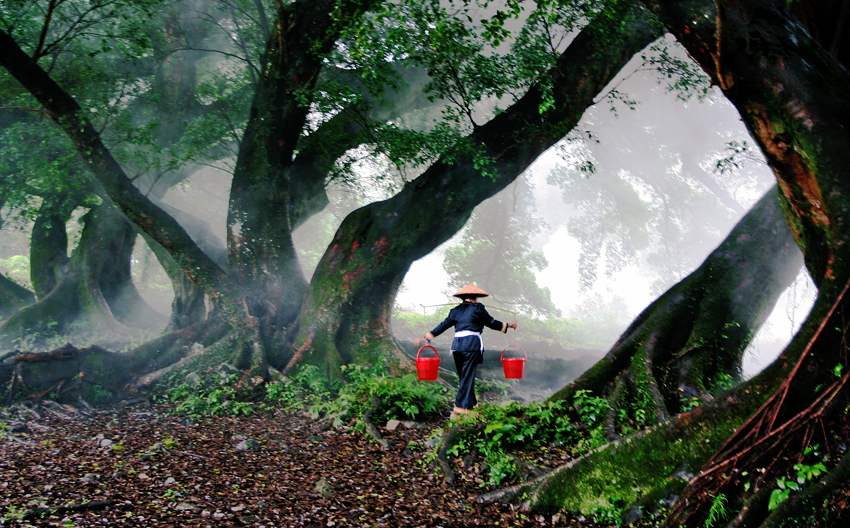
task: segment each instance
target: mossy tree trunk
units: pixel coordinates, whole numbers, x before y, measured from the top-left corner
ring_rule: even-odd
[[[719,4],[709,1],[694,0],[685,2],[646,2],[737,108],[777,176],[789,225],[805,256],[806,265],[819,289],[819,296],[803,328],[777,362],[787,368],[803,359],[804,374],[796,374],[783,388],[782,405],[772,410],[774,427],[781,427],[812,411],[818,400],[817,383],[832,378],[835,365],[847,363],[843,346],[818,347],[816,355],[808,352],[821,338],[820,330],[840,306],[839,300],[850,277],[850,170],[845,155],[850,144],[850,102],[846,95],[850,86],[850,73],[808,34],[801,24],[780,4],[765,1],[739,0]],[[703,490],[722,490],[720,473],[710,479],[691,484]],[[697,518],[706,514],[710,505],[698,500],[699,506],[682,509]],[[772,435],[770,426],[748,438],[749,445]],[[746,446],[737,442],[724,457],[733,460]],[[842,344],[846,326],[837,325]],[[687,514],[670,523],[683,522]],[[752,526],[761,522],[748,520]]]
[[[4,50],[0,62],[18,82],[42,104],[46,112],[66,134],[82,157],[98,184],[97,189],[105,198],[111,200],[126,217],[159,244],[168,250],[188,276],[216,302],[227,300],[233,305],[237,304],[238,295],[233,284],[222,270],[194,242],[182,226],[140,192],[103,142],[98,132],[86,116],[75,99],[66,91],[35,61],[31,59],[9,33],[0,30],[0,45]]]
[[[4,275],[0,275],[0,316],[5,318],[27,306],[35,303],[36,298],[33,292],[15,282]]]
[[[697,269],[662,295],[638,316],[604,358],[572,383],[555,394],[551,399],[571,401],[577,390],[587,390],[609,399],[611,408],[608,424],[608,435],[615,438],[614,417],[621,408],[633,417],[637,410],[645,415],[645,425],[658,423],[696,403],[713,399],[711,392],[723,375],[739,380],[743,353],[757,331],[772,311],[778,298],[793,281],[803,264],[803,257],[789,231],[780,207],[778,193],[774,186],[739,222],[724,240]]]
[[[30,242],[30,277],[36,297],[42,298],[49,294],[57,284],[63,274],[68,263],[68,239],[66,229],[66,223],[70,216],[73,207],[62,203],[60,196],[49,196],[44,198],[37,217],[34,222]]]
[[[781,381],[782,374],[765,375],[720,396],[712,388],[720,372],[739,378],[742,354],[753,335],[771,312],[779,296],[794,279],[804,263],[779,206],[778,192],[774,187],[760,200],[698,268],[656,300],[630,326],[605,357],[575,381],[551,397],[556,400],[572,400],[578,390],[589,390],[608,399],[611,405],[606,427],[611,444],[536,481],[496,494],[503,499],[529,493],[528,507],[542,510],[567,509],[589,513],[596,507],[613,506],[617,500],[654,509],[660,500],[680,493],[688,479],[759,405]],[[615,418],[621,408],[634,420],[637,410],[643,410],[649,430],[621,440],[618,426]],[[684,405],[693,404],[693,397],[703,404],[694,411],[683,413]]]
[[[113,332],[123,335],[131,333],[129,327],[144,328],[161,324],[164,317],[153,311],[139,295],[132,282],[130,266],[130,258],[137,233],[126,219],[108,202],[87,213],[79,244],[51,290],[34,304],[18,311],[0,325],[0,332],[7,345],[16,340],[51,336],[67,330],[76,323],[81,323],[84,328],[95,333],[102,332],[104,337]],[[53,227],[64,231],[64,223]]]
[[[305,196],[315,196],[315,188],[309,184],[307,193],[301,190],[304,185],[289,177],[306,174],[287,170],[292,166],[297,144],[305,125],[310,106],[299,99],[299,94],[306,94],[314,87],[323,66],[323,58],[331,49],[346,24],[358,22],[366,10],[378,3],[372,0],[361,2],[347,0],[342,2],[297,2],[279,5],[278,21],[266,48],[262,76],[251,107],[251,113],[241,144],[231,189],[227,223],[227,243],[231,270],[238,276],[241,287],[249,293],[247,305],[252,314],[262,316],[271,313],[276,325],[288,325],[297,315],[307,290],[307,283],[302,274],[292,239],[293,217],[300,215]]]
[[[565,135],[578,121],[593,99],[620,70],[631,57],[659,36],[640,10],[636,8],[599,16],[580,33],[548,73],[554,99],[551,108],[541,113],[545,95],[539,85],[532,87],[520,100],[469,135],[464,148],[435,163],[394,197],[368,205],[352,213],[344,220],[315,272],[305,304],[299,316],[294,344],[279,351],[271,363],[290,369],[302,362],[320,365],[333,377],[339,376],[339,366],[349,362],[374,363],[381,357],[389,358],[391,370],[411,369],[411,363],[392,340],[389,317],[398,287],[413,261],[424,256],[460,230],[476,206],[511,183],[544,151]]]
[[[741,509],[731,526],[776,526],[777,516],[767,517],[767,499],[774,484],[798,460],[821,424],[821,442],[832,443],[844,428],[837,421],[827,422],[829,409],[843,409],[845,380],[834,371],[845,359],[844,289],[848,281],[848,196],[850,176],[844,153],[850,146],[850,109],[846,94],[850,85],[850,74],[808,35],[779,3],[756,1],[692,1],[645,1],[736,106],[777,176],[784,214],[820,294],[805,325],[778,359],[755,378],[696,410],[679,415],[642,434],[594,452],[535,484],[530,506],[544,509],[556,506],[588,510],[599,502],[631,489],[627,500],[653,500],[683,491],[685,480],[674,482],[678,473],[688,479],[726,439],[728,444],[701,473],[706,476],[691,480],[667,525],[702,525],[718,493],[733,499],[732,510]],[[783,521],[809,523],[808,515],[821,506],[810,503],[804,514]],[[758,473],[756,485],[744,487],[741,473]],[[756,444],[763,447],[767,460],[748,455]],[[606,468],[616,469],[617,480],[612,486]],[[786,446],[794,450],[781,458],[777,446]],[[823,405],[825,395],[838,406]],[[774,464],[763,476],[764,463]],[[831,416],[847,417],[840,412]]]

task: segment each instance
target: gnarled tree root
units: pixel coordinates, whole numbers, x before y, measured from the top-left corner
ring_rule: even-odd
[[[474,434],[484,429],[485,424],[479,424],[472,426],[462,426],[450,429],[446,434],[442,441],[436,461],[437,465],[443,473],[446,484],[450,486],[454,486],[456,482],[456,476],[448,460],[448,452],[453,446],[457,444],[461,437],[466,434]]]
[[[371,420],[371,416],[381,408],[383,404],[379,398],[375,397],[373,400],[372,405],[364,414],[363,418],[365,427],[365,432],[377,442],[381,445],[382,449],[386,450],[389,446],[389,442],[383,438],[380,432]]]

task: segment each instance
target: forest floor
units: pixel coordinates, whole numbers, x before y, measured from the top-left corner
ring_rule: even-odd
[[[303,414],[266,413],[243,417],[212,417],[196,420],[171,414],[168,408],[144,404],[133,407],[84,411],[53,403],[4,409],[5,421],[9,426],[0,443],[0,526],[133,526],[158,527],[235,526],[292,527],[405,526],[450,527],[473,526],[607,526],[565,513],[543,515],[524,513],[511,504],[479,505],[475,498],[493,488],[483,486],[480,463],[470,463],[467,470],[456,460],[457,485],[449,488],[428,461],[430,451],[423,443],[447,422],[442,418],[425,423],[404,422],[393,431],[379,430],[393,444],[386,450],[360,432],[327,429]],[[555,468],[568,456],[554,449],[528,454],[536,464]]]

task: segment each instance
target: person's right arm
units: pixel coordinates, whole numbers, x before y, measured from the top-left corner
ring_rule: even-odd
[[[456,322],[452,316],[452,313],[450,312],[448,317],[434,328],[431,332],[427,332],[425,335],[425,339],[429,341],[435,337],[441,334],[446,330],[450,328],[456,324]]]

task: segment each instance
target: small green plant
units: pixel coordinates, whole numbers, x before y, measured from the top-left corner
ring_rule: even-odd
[[[715,377],[709,391],[713,395],[717,395],[737,386],[737,382],[733,376],[727,373],[719,372]]]
[[[609,409],[608,401],[604,398],[593,396],[590,390],[577,390],[574,396],[573,401],[577,408],[580,419],[585,423],[592,427],[601,424]]]
[[[1,521],[5,524],[12,521],[22,521],[27,509],[11,505],[7,507],[7,508],[5,513],[0,517],[0,521]]]
[[[262,405],[263,408],[268,410],[280,408],[286,411],[290,411],[300,408],[306,408],[311,409],[330,399],[331,395],[329,390],[330,384],[327,378],[318,367],[311,365],[306,365],[290,378],[288,382],[276,382],[267,384],[265,388],[266,392]]]
[[[704,528],[713,528],[717,523],[725,520],[729,517],[729,513],[726,507],[727,498],[723,493],[713,496],[713,500],[707,517],[704,524]]]
[[[239,399],[235,388],[236,376],[225,377],[214,375],[203,384],[199,386],[181,384],[166,390],[163,397],[164,401],[177,405],[176,412],[198,417],[209,415],[238,416],[247,416],[253,414],[254,408],[251,403]]]
[[[90,389],[90,392],[92,403],[96,404],[100,404],[109,402],[113,397],[112,392],[107,389],[100,384],[96,383],[93,383]]]
[[[597,521],[611,523],[617,526],[622,525],[622,516],[624,512],[625,503],[623,499],[615,496],[606,501],[605,505],[594,508],[592,512]]]
[[[693,397],[689,398],[680,398],[680,403],[683,413],[694,409],[698,407],[702,404],[702,400],[697,397]]]
[[[774,510],[789,497],[791,492],[799,492],[806,486],[827,472],[827,469],[821,461],[811,465],[799,463],[792,466],[796,472],[796,478],[785,477],[785,476],[778,478],[776,482],[777,486],[771,493],[768,506],[770,511]],[[809,453],[811,448],[807,448],[805,454]],[[816,454],[816,445],[812,451]]]
[[[435,413],[446,406],[448,398],[447,389],[438,385],[419,382],[415,374],[409,374],[402,377],[389,376],[383,362],[370,367],[355,365],[343,366],[345,382],[338,387],[338,397],[313,408],[333,419],[335,426],[354,419],[356,430],[364,427],[363,416],[378,400],[380,412],[374,419],[380,421],[392,418],[401,419],[413,419],[425,414]]]
[[[487,425],[476,434],[464,436],[457,440],[449,451],[450,456],[460,457],[474,450],[480,453],[484,460],[484,467],[486,478],[482,485],[500,486],[514,477],[516,472],[515,459],[508,453],[512,449],[523,447],[532,448],[545,448],[549,445],[559,445],[574,442],[582,438],[578,431],[570,422],[563,401],[546,401],[532,403],[527,406],[514,402],[504,406],[484,404],[479,407],[480,413],[460,416],[454,423],[455,426],[472,425],[481,421]]]

